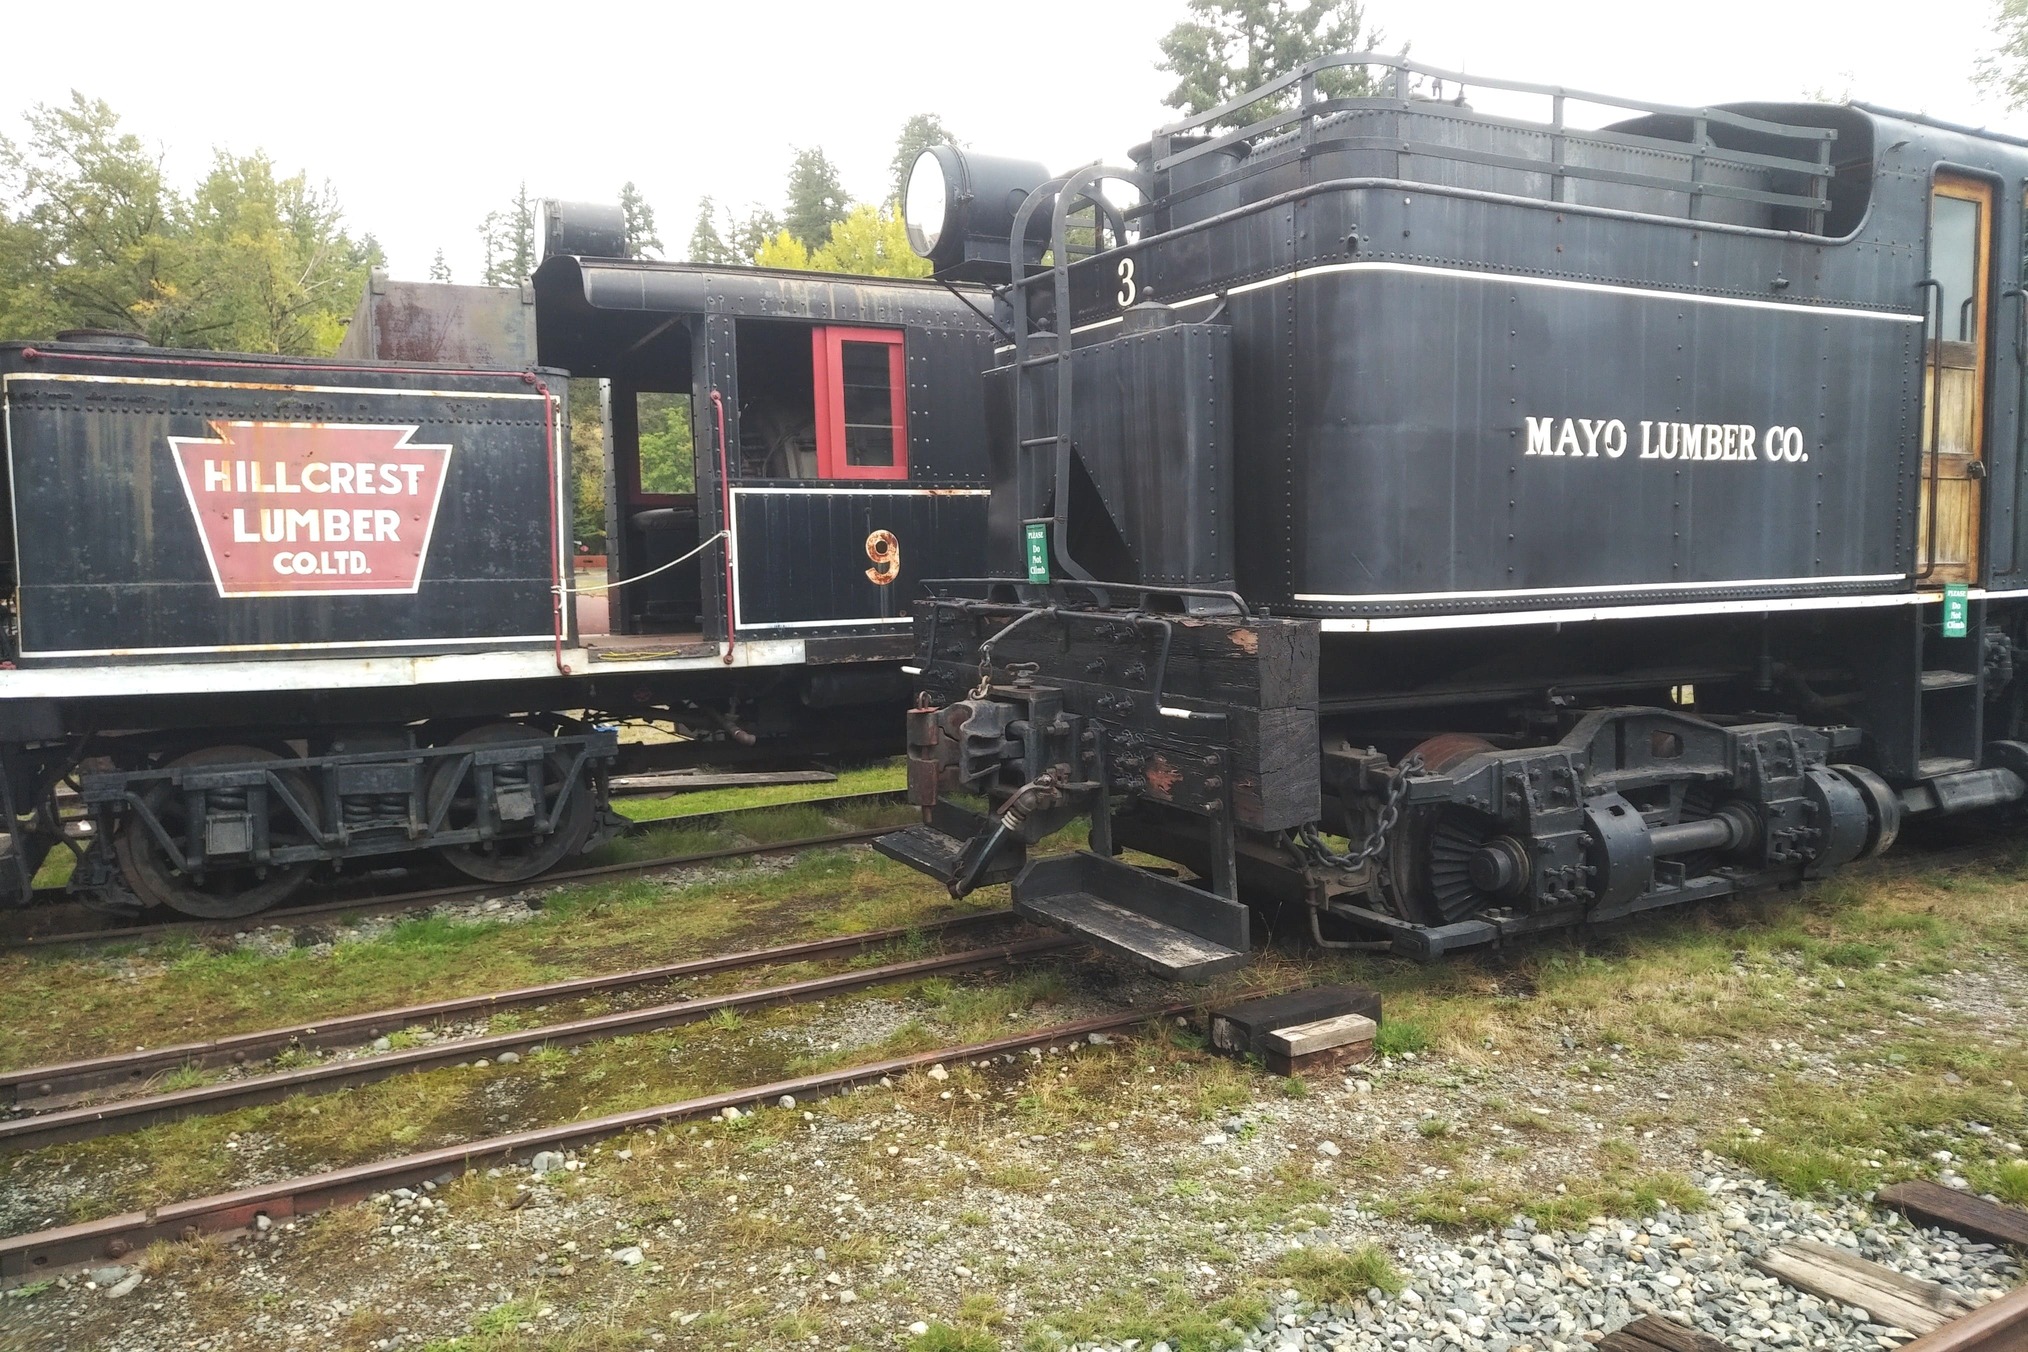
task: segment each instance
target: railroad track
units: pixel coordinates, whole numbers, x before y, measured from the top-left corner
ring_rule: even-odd
[[[31,926],[54,913],[124,919],[65,899],[61,889],[49,889],[52,898],[0,917],[0,926],[11,925],[13,933],[0,929],[0,948],[47,948],[100,940],[176,935],[232,934],[254,927],[292,924],[334,916],[392,914],[448,902],[481,900],[518,894],[532,888],[635,875],[674,867],[863,842],[886,833],[892,827],[872,827],[791,840],[734,846],[683,855],[549,872],[532,879],[507,883],[470,882],[397,893],[357,894],[225,920],[175,919],[98,926],[39,934]],[[900,803],[903,789],[806,799],[698,815],[654,818],[630,823],[623,834],[632,838],[673,826],[690,827],[733,826],[742,818],[791,808]]]
[[[185,1089],[52,1110],[0,1122],[0,1150],[24,1150],[89,1139],[148,1126],[384,1080],[393,1076],[550,1047],[566,1047],[604,1039],[641,1034],[701,1021],[721,1012],[806,1002],[897,981],[1011,964],[1025,959],[1058,954],[1078,945],[1068,936],[1047,936],[967,949],[719,995],[684,999],[536,1027],[455,1039]],[[522,1004],[556,996],[550,986],[511,993]],[[749,963],[786,960],[776,951],[776,956],[743,955]]]
[[[157,1239],[185,1239],[254,1227],[263,1216],[272,1223],[364,1199],[377,1192],[427,1181],[442,1182],[470,1169],[527,1157],[539,1151],[574,1148],[629,1131],[718,1115],[728,1108],[750,1109],[789,1096],[801,1102],[940,1063],[979,1059],[1130,1030],[1150,1020],[1185,1013],[1193,1006],[1176,1004],[1080,1020],[982,1042],[950,1046],[763,1084],[750,1085],[631,1111],[507,1134],[318,1174],[302,1176],[116,1216],[0,1239],[0,1282],[11,1282],[102,1259],[118,1259]]]
[[[2028,1286],[2024,1286],[1902,1346],[1899,1352],[2028,1352]]]
[[[1012,911],[995,910],[903,927],[894,927],[489,993],[347,1015],[201,1041],[0,1072],[0,1108],[43,1110],[68,1106],[94,1091],[117,1087],[144,1091],[151,1080],[170,1071],[248,1065],[288,1048],[315,1051],[362,1045],[382,1036],[436,1022],[630,990],[742,969],[783,965],[856,954],[912,939],[934,939],[1018,922]]]

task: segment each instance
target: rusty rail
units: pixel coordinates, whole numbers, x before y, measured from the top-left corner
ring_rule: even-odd
[[[2024,1286],[1903,1345],[1900,1352],[2028,1352],[2028,1286]]]
[[[287,1048],[321,1049],[363,1044],[383,1035],[446,1018],[485,1013],[636,988],[743,968],[794,963],[861,952],[917,936],[928,938],[1015,921],[1012,911],[1000,909],[904,927],[896,927],[501,991],[347,1015],[201,1041],[0,1072],[0,1104],[31,1109],[64,1106],[63,1101],[91,1091],[119,1085],[144,1088],[150,1078],[172,1070],[246,1064]]]
[[[1081,941],[1067,936],[1047,936],[823,976],[768,987],[608,1014],[540,1027],[479,1036],[188,1089],[51,1112],[0,1123],[0,1149],[23,1150],[90,1139],[170,1121],[277,1101],[301,1094],[379,1081],[397,1075],[544,1047],[558,1047],[663,1029],[702,1020],[722,1010],[742,1010],[803,1001],[927,975],[992,966],[1068,950]]]
[[[715,1115],[727,1107],[745,1108],[790,1094],[800,1099],[814,1098],[942,1062],[971,1060],[1131,1029],[1151,1019],[1183,1014],[1193,1006],[1180,1004],[1072,1022],[990,1041],[918,1053],[571,1123],[529,1130],[310,1176],[306,1176],[0,1240],[0,1282],[16,1281],[105,1257],[117,1258],[148,1242],[244,1229],[263,1216],[276,1222],[365,1198],[376,1192],[451,1175],[547,1149],[570,1148],[635,1129]]]

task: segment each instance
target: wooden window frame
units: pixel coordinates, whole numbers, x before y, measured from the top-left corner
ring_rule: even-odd
[[[818,474],[823,481],[869,480],[880,481],[906,480],[909,476],[906,410],[907,402],[904,330],[845,326],[818,326],[812,334],[813,373],[817,404],[816,417]],[[855,466],[847,463],[842,351],[845,342],[886,345],[895,443],[894,463],[883,466]]]

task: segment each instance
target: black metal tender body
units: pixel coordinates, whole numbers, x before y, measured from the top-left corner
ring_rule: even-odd
[[[2023,796],[2028,766],[2016,657],[2028,631],[2022,538],[2023,216],[2028,144],[1863,105],[1679,108],[1451,75],[1392,57],[1338,56],[1157,134],[1126,164],[1037,180],[996,253],[1016,259],[998,296],[1008,335],[987,378],[994,487],[986,580],[931,582],[916,608],[921,697],[910,731],[912,789],[926,821],[882,846],[963,889],[1010,877],[1017,905],[1170,975],[1199,976],[1246,959],[1248,902],[1298,906],[1321,943],[1379,942],[1414,956],[1817,876],[1890,845],[1906,818],[1993,809]],[[1091,850],[1026,862],[1024,846],[1088,813]],[[1126,847],[1173,860],[1202,881],[1178,882],[1119,862]],[[1575,102],[1626,110],[1611,126],[1580,129],[1564,117]],[[1536,99],[1539,121],[1480,111]],[[988,814],[971,817],[951,794],[984,795]]]
[[[8,823],[0,895],[24,903],[50,850],[73,852],[70,888],[119,906],[153,902],[212,917],[272,907],[318,870],[420,849],[487,881],[527,878],[599,842],[618,824],[605,805],[611,772],[752,756],[890,749],[909,700],[907,598],[921,577],[981,570],[987,491],[981,388],[994,331],[973,297],[929,281],[707,269],[618,258],[617,236],[571,227],[588,209],[571,207],[538,275],[522,289],[372,284],[344,353],[325,361],[163,350],[115,335],[0,347],[10,542],[0,553],[0,809]],[[609,513],[607,570],[578,578],[569,394],[573,379],[599,381]],[[678,738],[621,744],[614,722],[658,723]]]

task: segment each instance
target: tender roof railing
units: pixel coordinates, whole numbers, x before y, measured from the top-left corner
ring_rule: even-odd
[[[1719,108],[1680,106],[1554,86],[1467,75],[1384,54],[1361,52],[1319,57],[1275,80],[1209,110],[1160,128],[1151,140],[1152,168],[1158,173],[1234,148],[1247,156],[1285,149],[1290,158],[1308,154],[1317,144],[1366,140],[1396,153],[1404,178],[1409,157],[1424,156],[1548,174],[1550,201],[1565,201],[1567,180],[1585,178],[1685,194],[1689,218],[1696,219],[1700,197],[1724,197],[1810,212],[1812,230],[1820,230],[1828,201],[1834,128],[1773,121]],[[1547,159],[1429,142],[1330,135],[1331,126],[1348,121],[1343,115],[1377,108],[1415,111],[1493,127],[1541,129],[1549,134]],[[1457,104],[1412,97],[1416,79],[1465,88],[1547,97],[1552,113],[1547,122],[1482,115]],[[1570,128],[1566,122],[1566,105],[1570,102],[1687,120],[1691,134],[1687,141],[1602,129]],[[1688,157],[1691,171],[1684,179],[1569,161],[1572,143],[1660,151]],[[1710,160],[1799,175],[1809,187],[1805,193],[1706,180],[1706,164]],[[1377,67],[1387,72],[1387,94],[1323,98],[1318,77],[1336,69]],[[1798,155],[1784,155],[1714,146],[1711,128],[1730,128],[1797,144]],[[1295,103],[1258,114],[1259,107],[1294,91]],[[1236,114],[1255,109],[1255,119],[1232,127]],[[1198,191],[1233,178],[1233,174],[1195,185]]]

